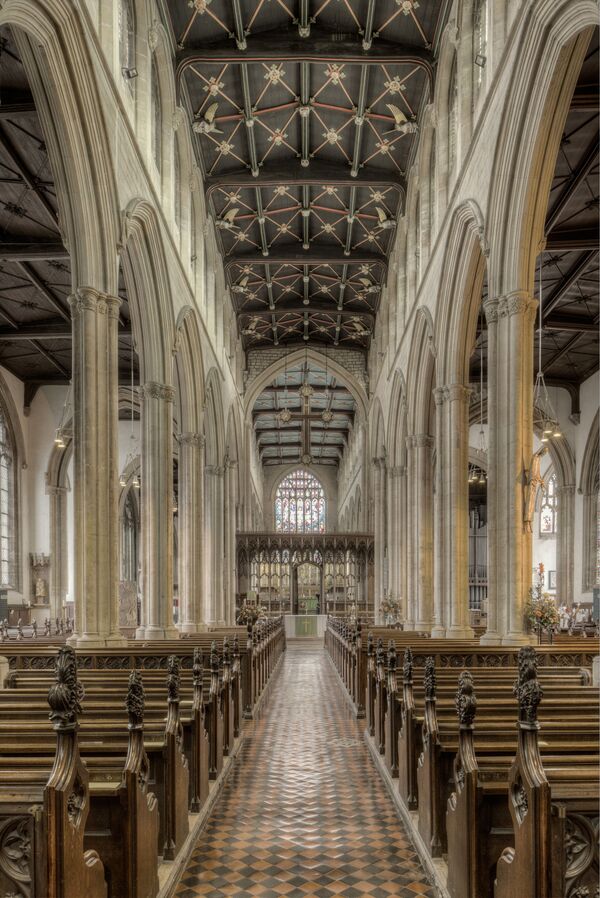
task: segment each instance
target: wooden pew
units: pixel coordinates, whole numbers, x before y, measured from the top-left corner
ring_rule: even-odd
[[[85,849],[84,834],[90,807],[90,797],[87,768],[79,756],[77,731],[80,708],[80,694],[74,654],[71,648],[63,648],[59,653],[56,668],[56,676],[49,693],[50,716],[56,736],[55,752],[47,782],[20,782],[17,775],[0,783],[0,841],[6,861],[0,866],[0,887],[4,894],[27,895],[33,898],[106,898],[107,892],[103,865],[95,851]]]
[[[495,861],[504,848],[513,844],[513,834],[510,824],[509,805],[522,821],[528,814],[527,798],[522,781],[511,780],[509,772],[514,756],[511,751],[504,756],[482,757],[475,753],[474,720],[477,706],[471,672],[465,670],[460,674],[456,702],[459,725],[459,743],[453,766],[454,791],[449,798],[447,808],[448,856],[448,889],[453,898],[491,898]],[[598,751],[584,764],[574,764],[571,752],[568,747],[563,756],[556,755],[550,769],[552,786],[557,795],[576,803],[583,788],[588,805],[599,797]],[[525,743],[531,748],[531,733],[535,733],[535,746],[537,752],[537,709],[542,693],[538,680],[533,648],[521,650],[519,675],[515,690],[519,704],[519,714],[517,756]],[[535,887],[531,892],[524,890],[511,895],[542,895],[547,898],[564,893],[539,891]],[[535,759],[530,752],[527,757],[538,771],[543,770],[538,750]],[[551,855],[542,854],[538,860],[541,867],[549,862]],[[536,866],[538,861],[530,857],[529,865]]]

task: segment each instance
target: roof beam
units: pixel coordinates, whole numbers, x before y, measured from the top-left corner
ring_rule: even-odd
[[[176,58],[176,77],[178,86],[184,70],[193,65],[216,65],[288,62],[327,63],[373,65],[409,65],[422,68],[428,79],[431,88],[433,81],[433,54],[428,50],[379,39],[370,49],[365,50],[360,42],[353,40],[334,41],[331,35],[314,33],[309,42],[300,38],[296,33],[278,30],[247,37],[245,50],[234,48],[229,41],[196,44],[179,51]]]
[[[29,324],[20,324],[16,321],[13,327],[0,327],[0,342],[16,342],[34,340],[72,340],[72,331],[70,321],[66,322],[58,319],[51,319]],[[119,329],[118,337],[131,335],[131,328]]]
[[[0,242],[0,261],[13,262],[44,260],[62,260],[70,258],[69,253],[62,242],[57,240],[53,241],[38,241],[34,243],[23,242],[15,240],[4,240]]]
[[[598,333],[598,325],[596,320],[588,317],[574,316],[557,316],[544,321],[544,331],[569,331],[582,333],[587,332]]]
[[[581,251],[589,249],[598,249],[599,241],[597,228],[592,227],[584,228],[571,227],[567,228],[556,229],[548,234],[547,233],[546,240],[545,251]]]
[[[71,318],[70,314],[64,309],[62,305],[49,288],[41,279],[33,269],[25,262],[18,262],[18,267],[25,276],[36,288],[47,301],[54,310],[66,321],[70,322]]]
[[[544,361],[544,370],[549,371],[553,365],[558,362],[573,349],[581,337],[582,333],[577,333],[560,349],[556,352],[548,359]]]
[[[336,265],[343,265],[347,263],[348,259],[341,248],[336,246],[311,246],[310,251],[299,250],[295,244],[290,246],[281,246],[273,248],[269,253],[268,259],[270,264],[313,265],[329,264]],[[233,254],[225,258],[224,263],[225,270],[229,271],[235,265],[265,264],[265,258],[260,252],[252,251],[247,253]],[[364,264],[379,266],[384,274],[387,270],[387,260],[385,255],[360,250],[356,250],[352,256],[351,264],[355,265]]]
[[[226,188],[263,187],[274,187],[284,183],[288,186],[329,186],[364,187],[378,189],[393,189],[401,193],[405,193],[405,180],[402,176],[370,166],[360,169],[355,177],[351,176],[349,168],[313,159],[307,167],[296,161],[284,167],[279,163],[267,163],[260,168],[256,177],[248,170],[230,172],[206,177],[205,185],[206,193],[209,197],[217,190]]]
[[[577,85],[571,101],[570,108],[579,110],[596,111],[600,104],[600,94],[598,88],[598,84],[593,83],[591,84],[585,84]]]
[[[8,156],[12,164],[18,171],[28,189],[35,195],[46,215],[53,225],[57,226],[57,216],[44,191],[39,185],[35,176],[30,171],[25,161],[23,160],[7,134],[0,129],[0,145]]]
[[[2,94],[2,102],[0,105],[0,119],[6,119],[17,115],[32,114],[36,113],[36,109],[33,97],[29,92],[7,90],[3,89]]]
[[[596,257],[598,251],[590,251],[583,254],[571,267],[566,273],[560,282],[549,295],[545,300],[543,306],[544,314],[544,318],[548,317],[553,310],[568,291],[578,280]]]
[[[271,311],[264,308],[256,309],[250,309],[246,308],[237,311],[238,316],[255,318],[263,314],[270,313],[274,313],[279,316],[287,314],[294,314],[303,315],[308,312],[310,314],[328,314],[333,317],[340,315],[342,320],[350,318],[354,319],[361,318],[374,325],[375,317],[374,313],[369,312],[345,310],[340,312],[336,306],[332,305],[325,307],[315,307],[312,303],[308,306],[302,305],[285,307],[276,305]]]
[[[594,164],[597,160],[600,144],[600,142],[597,136],[591,143],[577,166],[561,189],[557,198],[554,202],[552,208],[547,217],[545,227],[546,232],[550,232],[581,183],[588,174]]]

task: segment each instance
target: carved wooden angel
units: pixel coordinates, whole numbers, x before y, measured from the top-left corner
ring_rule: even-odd
[[[544,446],[533,455],[530,469],[526,476],[525,495],[523,514],[523,522],[525,532],[533,533],[533,522],[535,511],[535,505],[538,487],[545,485],[541,473],[541,459],[547,449]]]

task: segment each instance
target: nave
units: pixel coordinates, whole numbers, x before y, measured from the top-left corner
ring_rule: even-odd
[[[363,735],[364,726],[352,716],[333,666],[320,644],[309,641],[289,644],[280,669],[266,699],[263,712],[246,735],[238,764],[227,783],[175,892],[176,898],[241,898],[249,895],[265,898],[280,896],[327,898],[331,896],[383,898],[410,898],[434,895],[384,785],[372,762]]]

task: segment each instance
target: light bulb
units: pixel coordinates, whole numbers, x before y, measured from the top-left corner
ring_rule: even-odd
[[[557,427],[552,435],[556,438],[563,436],[559,428]]]
[[[540,442],[543,443],[547,443],[548,441],[548,437],[546,434],[546,432],[545,431],[543,435],[541,438]]]
[[[133,487],[137,489],[141,488],[140,487],[140,483],[137,475],[134,475],[134,477],[132,483]]]
[[[119,480],[119,484],[121,487],[125,487],[127,482],[124,474],[121,474]]]

